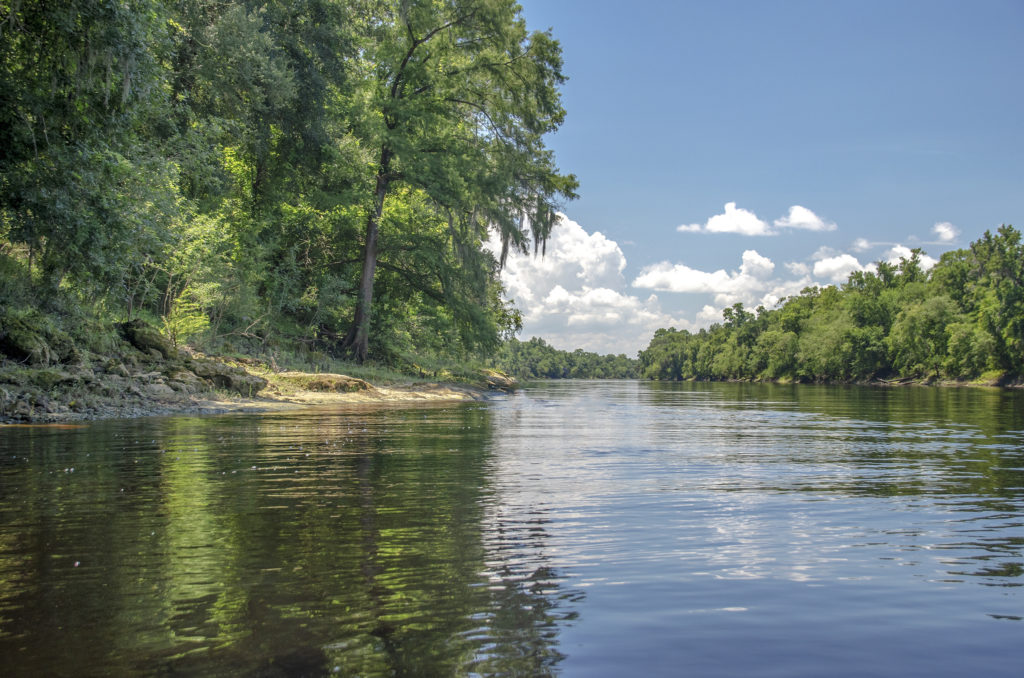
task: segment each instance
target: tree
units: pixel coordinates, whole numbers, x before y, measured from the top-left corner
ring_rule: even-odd
[[[972,277],[980,324],[992,337],[996,354],[1000,367],[1015,374],[1024,374],[1024,245],[1021,241],[1021,234],[1011,226],[1003,225],[994,235],[988,231],[977,241],[971,244],[970,250],[974,265]]]
[[[51,294],[66,275],[97,291],[117,284],[130,259],[150,253],[174,210],[173,167],[147,141],[149,127],[161,119],[164,109],[158,60],[166,17],[165,8],[158,0],[116,2],[27,0],[0,3],[0,222],[6,226],[6,237],[25,249],[42,274],[43,289]]]
[[[957,320],[956,307],[948,296],[940,295],[930,297],[907,307],[899,314],[892,326],[888,339],[895,367],[903,373],[915,376],[931,375],[937,377],[943,364],[947,361],[947,347],[949,340],[949,327]]]
[[[541,137],[557,128],[564,116],[556,86],[563,82],[559,44],[546,33],[528,35],[514,0],[392,0],[384,3],[383,19],[370,29],[363,54],[368,66],[362,90],[352,104],[366,111],[361,118],[354,111],[355,133],[374,158],[375,171],[366,219],[361,272],[352,324],[341,346],[361,362],[368,357],[381,221],[387,203],[399,185],[422,190],[439,212],[447,214],[455,239],[459,226],[473,238],[479,238],[490,228],[498,231],[506,253],[510,245],[525,248],[527,222],[537,245],[544,242],[555,222],[555,199],[572,196],[576,179],[558,173]]]

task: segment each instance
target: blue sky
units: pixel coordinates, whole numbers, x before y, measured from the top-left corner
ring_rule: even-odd
[[[562,170],[578,175],[580,198],[565,205],[566,220],[554,236],[545,259],[516,258],[506,273],[506,286],[527,319],[522,337],[541,336],[558,348],[633,353],[645,347],[657,326],[697,329],[720,319],[721,308],[738,300],[752,307],[797,292],[805,285],[840,282],[849,271],[919,246],[936,259],[946,250],[963,246],[1004,222],[1024,227],[1024,6],[1020,0],[857,2],[752,1],[680,2],[584,0],[520,0],[529,29],[550,29],[562,45],[567,81],[562,90],[567,122],[548,140]]]

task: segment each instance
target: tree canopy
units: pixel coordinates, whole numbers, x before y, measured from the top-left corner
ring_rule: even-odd
[[[556,349],[540,338],[534,337],[527,341],[522,341],[512,338],[503,344],[495,357],[495,366],[520,379],[633,379],[639,376],[638,361],[623,354],[613,355],[601,355],[581,349],[566,351]]]
[[[842,287],[809,287],[770,310],[760,307],[753,314],[737,304],[723,312],[723,322],[695,333],[660,328],[639,358],[643,376],[650,379],[743,380],[772,379],[839,382],[885,380],[971,380],[988,374],[998,380],[1024,377],[1024,250],[1020,233],[1011,226],[1002,226],[996,233],[988,232],[966,249],[946,252],[934,268],[923,270],[920,249],[897,264],[878,262],[874,271],[855,271]]]
[[[529,32],[513,0],[295,0],[127,0],[123,2],[0,0],[0,269],[0,312],[25,306],[86,308],[100,317],[153,321],[174,339],[201,338],[211,346],[266,348],[286,339],[309,351],[390,361],[415,352],[451,358],[488,354],[519,327],[519,314],[503,299],[498,273],[506,252],[544,246],[558,201],[572,198],[576,179],[559,171],[543,140],[565,117],[557,88],[563,81],[559,43],[547,32]],[[502,246],[496,256],[485,244],[493,233]]]

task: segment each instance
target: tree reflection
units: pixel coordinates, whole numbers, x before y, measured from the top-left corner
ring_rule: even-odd
[[[558,573],[540,566],[524,574],[513,557],[493,548],[488,532],[488,442],[494,434],[488,408],[473,405],[453,408],[359,410],[286,416],[201,418],[96,424],[78,435],[5,434],[30,460],[3,460],[4,493],[0,497],[0,651],[20,658],[13,675],[83,673],[242,675],[546,675],[558,661],[558,624],[569,601],[559,591]],[[75,475],[53,472],[75,463]],[[70,640],[54,653],[54,637]],[[543,535],[531,533],[534,546]]]

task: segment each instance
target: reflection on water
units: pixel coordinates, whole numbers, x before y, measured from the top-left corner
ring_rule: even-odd
[[[186,418],[100,424],[71,432],[38,428],[4,431],[3,494],[0,498],[0,651],[20,675],[74,675],[81,671],[122,675],[455,675],[474,672],[544,675],[558,662],[557,622],[570,614],[555,573],[537,563],[534,553],[543,552],[544,531],[490,520],[487,468],[490,410],[480,406],[303,414],[286,416]]]
[[[635,675],[1016,675],[1024,655],[1024,625],[1024,394],[970,389],[902,389],[618,382],[545,382],[496,403],[97,423],[79,429],[0,428],[0,658],[6,675],[246,675],[250,676]]]

